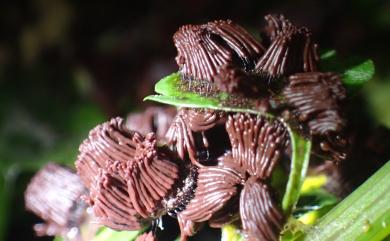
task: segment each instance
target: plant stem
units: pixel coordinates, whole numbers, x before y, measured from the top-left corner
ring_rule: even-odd
[[[320,219],[319,223],[309,230],[303,240],[308,240],[313,241],[317,240],[326,241],[344,241],[348,240],[361,241],[380,241],[387,237],[390,233],[390,160],[385,165],[350,195],[322,218]]]
[[[287,186],[282,202],[282,208],[285,213],[289,215],[294,208],[299,198],[301,188],[305,178],[310,158],[311,145],[311,141],[301,135],[297,132],[291,129],[291,127],[287,124],[286,124],[290,137],[292,147],[291,168],[288,181]]]

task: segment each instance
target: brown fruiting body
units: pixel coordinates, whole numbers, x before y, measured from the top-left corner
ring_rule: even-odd
[[[51,236],[57,235],[64,236],[72,229],[77,229],[77,235],[71,240],[79,240],[80,231],[79,228],[86,216],[86,212],[87,205],[79,198],[83,195],[87,193],[87,190],[78,176],[69,168],[53,163],[49,163],[38,172],[31,180],[25,192],[25,201],[26,209],[34,213],[43,219],[46,222],[42,224],[36,224],[34,228],[38,236],[48,235]]]
[[[340,113],[340,103],[346,96],[345,90],[341,83],[339,75],[332,73],[311,72],[309,73],[298,73],[291,76],[290,75],[288,84],[282,93],[285,102],[294,108],[299,121],[307,124],[313,135],[323,135],[332,132],[340,132],[345,123]]]
[[[265,52],[256,65],[256,72],[271,79],[277,78],[298,72],[310,72],[317,71],[317,67],[319,59],[318,52],[318,45],[313,42],[311,32],[305,27],[298,28],[282,15],[267,15],[266,20],[268,25],[265,27],[265,31],[271,41],[270,45]]]
[[[201,25],[186,25],[180,28],[174,35],[173,39],[178,52],[176,59],[181,74],[185,79],[206,80],[212,82],[214,77],[218,73],[221,66],[231,63],[245,70],[252,70],[256,62],[264,51],[264,49],[248,32],[238,25],[229,20],[225,21],[220,20]]]
[[[181,159],[185,159],[187,153],[192,163],[198,163],[197,154],[197,144],[196,140],[195,133],[199,133],[201,135],[202,143],[202,148],[208,148],[209,144],[204,132],[214,127],[218,122],[221,116],[217,112],[210,110],[201,110],[185,108],[181,108],[178,112],[171,125],[168,131],[166,136],[169,145],[173,145],[177,151],[178,154]]]
[[[139,229],[142,225],[154,216],[159,216],[163,208],[161,203],[164,197],[169,194],[175,181],[179,177],[177,165],[170,161],[164,150],[158,150],[155,135],[151,132],[144,137],[139,133],[125,129],[123,119],[117,118],[98,126],[90,132],[89,138],[80,146],[80,154],[76,163],[79,174],[85,182],[90,191],[89,201],[93,208],[98,221],[112,228],[122,230],[130,230]]]
[[[228,116],[228,120],[226,123],[226,127],[231,143],[233,160],[251,175],[263,179],[267,179],[271,176],[273,168],[277,163],[281,157],[287,137],[286,129],[284,127],[282,123],[267,120],[264,116],[252,117],[247,114],[236,114]]]
[[[240,196],[240,215],[244,233],[246,240],[252,241],[261,240],[275,241],[280,239],[278,235],[283,225],[284,217],[276,204],[268,186],[259,179],[251,176],[245,184]]]

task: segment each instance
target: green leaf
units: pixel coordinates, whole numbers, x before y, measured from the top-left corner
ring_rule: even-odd
[[[292,149],[291,168],[288,181],[287,186],[282,202],[282,208],[285,213],[290,213],[295,206],[298,200],[301,188],[305,178],[309,162],[311,149],[311,140],[301,135],[297,132],[292,129],[289,125],[286,125],[289,133]]]
[[[272,114],[263,112],[261,111],[243,107],[239,107],[220,104],[217,100],[210,98],[202,97],[190,99],[188,98],[175,97],[159,95],[150,95],[143,100],[148,100],[155,101],[161,103],[175,106],[179,107],[194,108],[204,108],[217,110],[229,112],[237,112],[253,114],[266,116],[270,118],[274,118]]]
[[[357,86],[361,86],[372,78],[375,72],[375,67],[373,61],[369,59],[357,65],[346,70],[343,75],[342,80],[345,85]]]
[[[325,52],[321,54],[320,59],[323,60],[327,60],[335,57],[337,53],[336,50],[332,49],[331,50],[325,51]]]
[[[173,73],[167,76],[159,81],[155,86],[155,92],[162,95],[171,97],[175,97],[178,99],[189,99],[195,102],[210,101],[216,104],[225,100],[229,97],[229,94],[221,92],[221,93],[210,96],[206,96],[192,92],[181,89],[182,83],[181,85],[180,73]]]
[[[136,239],[142,232],[143,231],[116,231],[106,227],[105,227],[101,229],[92,241],[132,241]]]
[[[218,102],[210,98],[203,98],[201,97],[197,98],[193,98],[179,97],[173,96],[155,95],[152,95],[145,97],[144,100],[148,100],[155,101],[161,103],[175,106],[179,107],[198,108],[199,108],[221,109],[218,107]]]
[[[175,106],[179,107],[196,108],[204,108],[224,111],[231,112],[240,112],[254,114],[259,114],[265,116],[272,117],[271,114],[262,112],[258,110],[254,110],[250,99],[248,105],[244,107],[236,105],[232,102],[226,101],[233,96],[226,93],[222,92],[218,94],[210,96],[206,96],[192,92],[184,91],[179,88],[180,84],[180,75],[177,73],[173,73],[158,82],[155,87],[155,91],[161,95],[151,95],[144,98],[144,101],[147,100],[155,101],[161,103]]]
[[[357,189],[323,217],[316,226],[308,231],[304,240],[317,240],[320,238],[321,241],[342,241],[346,240],[367,241],[378,241],[382,240],[390,234],[390,160],[378,171]]]
[[[184,94],[176,88],[180,83],[180,74],[177,72],[169,75],[160,80],[155,86],[155,92],[161,94],[161,95],[172,96],[181,96]]]
[[[325,72],[328,71],[340,73],[342,76],[342,81],[349,91],[355,91],[364,84],[370,80],[373,76],[375,72],[375,67],[373,61],[370,59],[364,59],[356,57],[352,58],[344,59],[343,60],[336,58],[337,50],[329,50],[322,53],[320,57],[321,61],[320,66],[321,66],[321,70]]]

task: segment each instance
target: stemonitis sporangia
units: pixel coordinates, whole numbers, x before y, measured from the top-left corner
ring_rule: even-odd
[[[87,222],[89,215],[86,211],[87,207],[86,203],[81,200],[82,196],[88,193],[87,189],[82,183],[79,176],[71,169],[53,163],[49,163],[40,170],[31,180],[25,192],[25,207],[39,216],[46,222],[34,225],[34,230],[38,236],[51,235],[59,235],[65,237],[70,240],[78,241],[82,240],[81,232],[80,228],[84,222]]]
[[[127,124],[119,117],[97,126],[90,133],[88,138],[81,144],[76,164],[77,171],[89,191],[87,202],[93,209],[97,222],[117,230],[136,230],[146,227],[163,215],[167,214],[177,218],[181,231],[181,241],[192,235],[206,222],[213,227],[219,227],[232,222],[238,224],[247,240],[278,240],[279,234],[292,208],[282,207],[282,194],[271,185],[273,172],[278,166],[287,173],[285,162],[292,157],[293,138],[288,129],[294,126],[305,138],[318,140],[314,143],[326,158],[339,162],[345,158],[344,148],[348,143],[342,136],[345,121],[340,111],[345,91],[337,74],[319,72],[318,46],[313,40],[311,32],[305,27],[297,27],[282,15],[267,15],[264,32],[266,39],[261,43],[243,28],[229,20],[211,22],[201,25],[187,25],[178,29],[173,38],[178,53],[176,60],[179,67],[177,90],[186,93],[186,97],[198,96],[201,101],[213,98],[220,101],[217,105],[199,106],[182,102],[169,128],[159,127],[157,122],[136,130],[129,130],[127,126],[139,126],[139,123],[132,123],[130,117]],[[157,240],[152,230],[138,238],[142,240]],[[179,101],[183,96],[172,96]]]

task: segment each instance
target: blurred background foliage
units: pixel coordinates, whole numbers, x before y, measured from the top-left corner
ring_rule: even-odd
[[[46,238],[35,238],[31,226],[37,221],[36,217],[24,211],[23,192],[31,176],[46,162],[53,161],[64,163],[72,166],[76,157],[79,144],[93,126],[116,115],[126,116],[129,111],[144,108],[142,98],[152,92],[156,81],[177,69],[174,60],[176,54],[171,37],[180,25],[191,23],[203,23],[211,20],[230,18],[256,34],[262,25],[263,15],[269,13],[283,13],[295,22],[311,28],[322,49],[335,49],[340,59],[366,57],[374,60],[376,67],[376,77],[354,97],[358,106],[356,118],[368,119],[371,126],[390,127],[390,70],[389,65],[390,45],[390,2],[385,0],[313,1],[304,0],[292,1],[221,1],[194,0],[186,1],[155,1],[145,0],[141,2],[53,0],[0,1],[0,240],[51,240]]]

